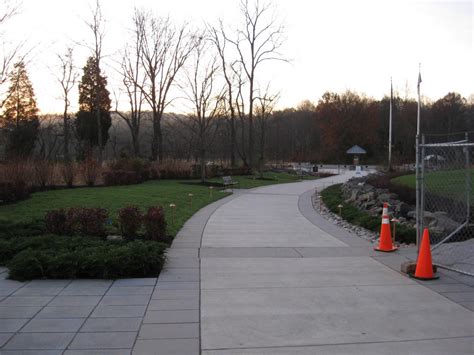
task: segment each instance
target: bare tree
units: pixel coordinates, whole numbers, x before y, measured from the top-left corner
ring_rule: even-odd
[[[227,41],[226,40],[226,35],[222,21],[219,21],[219,28],[210,26],[209,31],[211,35],[210,38],[214,45],[221,63],[222,72],[226,85],[226,112],[228,112],[228,120],[230,132],[230,139],[229,143],[230,147],[230,158],[232,167],[236,167],[236,157],[235,153],[236,149],[236,126],[235,122],[236,118],[236,113],[234,97],[234,90],[235,74],[231,67],[231,63],[228,63],[228,56],[226,48]]]
[[[225,38],[236,47],[238,55],[238,61],[243,69],[248,81],[248,130],[249,134],[248,141],[248,154],[250,166],[254,167],[254,143],[253,120],[256,83],[256,72],[263,62],[273,60],[285,60],[278,51],[283,43],[283,26],[279,24],[272,9],[271,3],[265,1],[255,0],[252,4],[247,0],[241,0],[240,4],[243,26],[237,29],[237,33],[236,38]]]
[[[86,24],[93,34],[93,44],[90,48],[95,62],[95,77],[99,79],[100,73],[100,64],[102,57],[102,48],[105,35],[105,21],[102,12],[99,0],[96,0],[95,6],[92,10],[92,20]],[[101,100],[100,91],[97,85],[94,87],[95,93],[95,111],[97,122],[97,127],[98,131],[97,135],[98,139],[98,159],[99,163],[102,163],[103,150],[102,131],[102,127],[100,105]]]
[[[192,55],[192,63],[186,73],[186,84],[187,88],[185,95],[192,104],[194,112],[189,117],[189,121],[197,134],[201,177],[201,181],[204,182],[206,177],[206,155],[208,147],[210,135],[214,124],[220,112],[222,99],[222,94],[223,90],[216,85],[217,76],[219,73],[218,59],[212,52],[209,41],[201,34],[198,39]]]
[[[135,26],[134,33],[134,42],[133,46],[126,46],[123,55],[120,71],[122,78],[123,88],[126,93],[129,105],[130,111],[126,113],[118,111],[118,100],[116,100],[116,107],[115,111],[126,123],[130,131],[132,140],[133,152],[135,157],[140,157],[140,143],[139,139],[142,116],[142,107],[145,100],[143,89],[145,82],[145,76],[141,64],[141,53],[143,37],[143,32],[139,31],[139,27]]]
[[[60,74],[57,79],[61,86],[62,90],[62,98],[64,102],[63,119],[64,152],[64,158],[66,162],[70,162],[69,145],[70,141],[69,118],[69,111],[70,103],[69,96],[70,92],[75,85],[79,74],[75,69],[73,61],[73,49],[69,47],[64,55],[57,55],[60,63]]]
[[[265,161],[266,135],[267,129],[267,125],[268,121],[271,116],[274,109],[275,105],[279,98],[279,94],[269,94],[269,85],[268,85],[265,92],[260,96],[256,97],[257,104],[255,109],[255,113],[260,136],[259,143],[259,169],[260,177],[263,178],[263,173]]]
[[[152,111],[153,132],[152,147],[152,158],[161,162],[163,161],[163,141],[161,123],[164,111],[173,99],[169,98],[170,89],[175,82],[177,74],[181,70],[193,49],[193,37],[188,33],[186,24],[176,28],[173,26],[169,18],[164,18],[154,17],[149,13],[142,11],[136,11],[134,19],[136,30],[142,38],[140,55],[141,61],[145,71],[146,79],[146,83],[142,86],[139,84],[144,96]]]

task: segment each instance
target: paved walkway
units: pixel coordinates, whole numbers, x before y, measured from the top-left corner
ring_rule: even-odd
[[[311,196],[314,188],[347,179],[347,175],[327,179],[267,187],[239,192],[204,208],[185,224],[170,248],[166,268],[158,278],[116,280],[50,280],[21,283],[5,279],[5,269],[0,269],[0,354],[200,354],[393,354],[472,354],[474,330],[473,316],[474,296],[472,279],[445,271],[438,281],[421,284],[396,272],[410,251],[381,255],[373,251],[371,245],[324,220],[312,209]]]

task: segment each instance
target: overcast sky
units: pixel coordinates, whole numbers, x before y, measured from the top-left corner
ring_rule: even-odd
[[[393,77],[394,88],[404,97],[407,90],[409,96],[415,96],[419,62],[421,63],[423,95],[435,101],[450,91],[456,91],[467,97],[474,93],[473,5],[471,0],[418,1],[414,0],[379,0],[375,1],[355,0],[274,0],[286,30],[286,42],[282,52],[290,63],[273,63],[257,74],[260,83],[272,82],[271,87],[281,93],[279,107],[295,106],[304,99],[316,102],[326,90],[340,92],[351,89],[379,99],[390,92],[390,77]],[[26,40],[29,48],[34,47],[29,58],[28,68],[42,113],[61,111],[60,88],[54,78],[57,65],[56,54],[64,51],[67,46],[74,45],[76,65],[82,68],[88,55],[87,49],[79,44],[93,39],[84,21],[90,18],[91,2],[86,0],[22,0],[22,12],[10,21],[6,30],[8,41]],[[126,43],[134,7],[150,9],[159,15],[168,15],[177,22],[187,21],[196,26],[222,18],[232,26],[239,21],[238,0],[102,0],[103,14],[106,20],[105,53],[107,57],[103,69],[108,77],[111,92],[114,82],[113,58]],[[73,109],[77,109],[77,90],[73,95]],[[172,111],[183,111],[178,101]]]

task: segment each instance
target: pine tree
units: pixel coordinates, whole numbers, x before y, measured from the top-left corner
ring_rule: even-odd
[[[106,77],[102,75],[93,57],[89,57],[85,67],[83,68],[84,72],[79,85],[79,110],[76,115],[76,120],[75,122],[77,134],[80,140],[87,144],[89,149],[99,145],[98,132],[97,110],[99,111],[101,128],[102,143],[104,146],[109,137],[108,132],[111,126],[111,117],[110,113],[111,103],[108,90],[106,89],[107,81]]]
[[[0,125],[6,129],[7,137],[6,153],[10,158],[24,157],[30,155],[34,148],[39,126],[38,113],[33,87],[26,70],[25,64],[22,61],[15,64],[12,71],[9,75],[10,86],[5,101],[3,105],[4,111],[1,117]]]

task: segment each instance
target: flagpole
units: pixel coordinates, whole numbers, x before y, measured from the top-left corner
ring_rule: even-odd
[[[392,150],[392,100],[393,94],[392,77],[391,79],[391,86],[390,99],[389,118],[389,130],[388,149],[388,170],[391,171],[392,165],[391,166]]]
[[[421,98],[420,94],[421,74],[421,62],[419,65],[419,72],[417,88],[418,97],[417,108],[417,120],[416,143],[416,166],[415,164],[416,172],[416,243],[418,250],[420,246],[421,230],[421,200],[420,191],[421,185],[420,181],[421,177],[420,170],[419,143],[420,145],[420,114]]]

